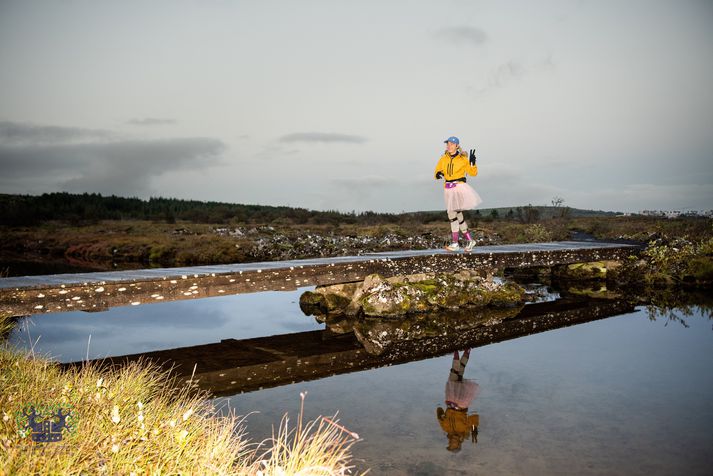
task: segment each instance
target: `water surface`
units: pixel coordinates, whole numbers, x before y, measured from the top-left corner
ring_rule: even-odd
[[[685,321],[651,320],[644,310],[473,349],[464,377],[477,380],[482,391],[469,410],[481,414],[478,444],[465,443],[458,454],[446,450],[447,439],[436,421],[436,408],[443,405],[445,385],[452,359],[449,355],[215,399],[218,403],[247,415],[248,430],[252,439],[263,440],[287,410],[295,420],[301,393],[306,391],[307,418],[338,413],[342,423],[363,438],[353,449],[359,468],[372,468],[372,474],[710,474],[713,457],[713,331],[709,312],[695,306],[690,317],[676,311]],[[10,337],[11,343],[25,347],[36,340],[35,352],[53,355],[63,362],[84,359],[91,333],[88,356],[92,358],[216,342],[228,338],[238,339],[319,329],[324,327],[298,311],[299,292],[271,292],[111,309],[105,312],[41,315],[22,320]]]
[[[114,307],[102,312],[87,312],[81,311],[31,316],[20,320],[11,334],[9,343],[28,348],[32,346],[36,354],[48,355],[61,362],[79,361],[87,358],[92,359],[216,342],[226,338],[239,339],[320,329],[325,327],[303,314],[297,304],[301,291],[289,292],[267,292],[181,301],[167,302],[137,306]]]

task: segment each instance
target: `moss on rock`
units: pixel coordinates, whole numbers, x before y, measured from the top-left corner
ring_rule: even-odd
[[[319,316],[331,314],[341,314],[345,312],[349,306],[355,293],[360,289],[361,283],[345,283],[329,286],[321,286],[316,288],[314,292],[310,291],[303,293],[300,297],[300,308],[306,314]]]
[[[457,273],[423,274],[391,277],[386,279],[376,274],[367,276],[362,283],[351,283],[344,285],[322,286],[316,288],[314,292],[304,293],[300,300],[300,306],[306,314],[333,314],[362,315],[386,318],[399,318],[406,315],[446,309],[457,309],[463,307],[512,307],[524,302],[525,290],[515,283],[494,281],[492,275],[482,271],[464,270]]]

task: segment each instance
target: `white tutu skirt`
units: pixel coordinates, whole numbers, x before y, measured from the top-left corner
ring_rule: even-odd
[[[458,182],[453,188],[444,188],[444,196],[446,208],[449,212],[455,211],[468,210],[473,208],[482,203],[482,199],[474,189],[465,182]]]
[[[479,385],[473,380],[465,379],[461,381],[456,381],[448,380],[445,389],[445,401],[454,403],[461,408],[468,408],[470,405],[473,399],[477,397],[479,393]]]

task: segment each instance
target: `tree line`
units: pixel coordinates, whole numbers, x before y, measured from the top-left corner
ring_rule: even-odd
[[[418,221],[442,219],[441,212],[418,212],[414,214],[396,214],[372,212],[350,213],[335,211],[319,211],[283,206],[274,206],[209,202],[158,197],[147,200],[89,193],[75,194],[62,192],[43,194],[39,196],[0,194],[0,225],[29,226],[53,220],[80,224],[97,222],[101,220],[147,220],[174,223],[178,221],[219,224],[240,223],[328,224],[350,223],[372,225],[414,220]]]
[[[102,220],[147,220],[174,223],[178,221],[219,224],[244,223],[308,224],[353,224],[366,225],[424,223],[443,221],[445,211],[424,211],[395,214],[368,211],[360,212],[319,211],[283,206],[274,206],[209,202],[158,197],[147,200],[89,193],[75,194],[61,192],[43,194],[39,196],[0,194],[0,224],[14,226],[30,226],[53,220],[78,224],[93,223]],[[527,206],[508,209],[474,210],[467,212],[472,221],[502,219],[530,223],[543,218],[542,210],[552,207]]]

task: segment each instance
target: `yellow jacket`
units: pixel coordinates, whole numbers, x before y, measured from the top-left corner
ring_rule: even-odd
[[[474,414],[468,415],[466,411],[461,411],[450,408],[446,408],[445,413],[442,408],[438,406],[437,411],[437,417],[440,425],[447,434],[457,434],[466,437],[476,428],[479,426],[479,414]]]
[[[446,151],[440,158],[434,172],[434,177],[438,172],[442,172],[446,181],[453,180],[461,178],[465,178],[466,174],[473,176],[477,176],[478,170],[477,165],[470,166],[469,158],[467,153],[459,149],[460,154],[453,158]]]

